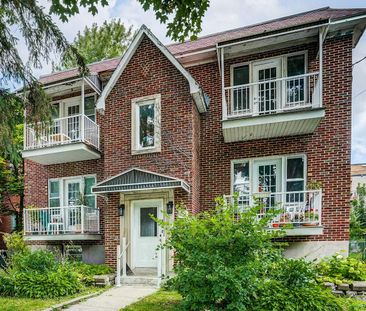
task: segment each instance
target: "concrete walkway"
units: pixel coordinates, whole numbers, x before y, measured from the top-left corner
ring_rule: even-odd
[[[76,311],[117,311],[157,291],[157,288],[153,287],[132,285],[124,285],[120,287],[114,287],[110,289],[98,296],[89,299],[85,301],[75,305],[69,307],[65,310]]]

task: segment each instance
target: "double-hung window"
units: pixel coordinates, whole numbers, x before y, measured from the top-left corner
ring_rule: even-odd
[[[160,133],[160,125],[161,121],[160,112],[160,94],[134,99],[132,101],[132,133],[131,138],[132,152],[133,154],[153,152],[158,152],[161,150]]]
[[[95,109],[95,97],[93,94],[92,96],[88,96],[84,98],[84,114],[90,119],[95,122],[95,114],[96,116]]]

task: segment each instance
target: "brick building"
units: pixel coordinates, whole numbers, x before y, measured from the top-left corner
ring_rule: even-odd
[[[352,51],[363,32],[366,21],[366,9],[339,9],[324,8],[203,37],[195,41],[165,46],[143,25],[123,57],[90,64],[90,76],[80,78],[76,69],[45,75],[40,80],[53,99],[55,109],[54,122],[36,135],[31,125],[26,125],[24,153],[26,205],[33,205],[25,211],[25,239],[35,247],[53,246],[68,251],[77,248],[85,261],[102,262],[115,266],[117,261],[117,246],[123,247],[129,269],[135,272],[140,268],[156,269],[162,273],[171,268],[171,256],[164,249],[155,256],[159,237],[164,232],[150,219],[149,214],[160,216],[163,209],[173,221],[174,205],[181,204],[193,212],[214,208],[214,197],[225,195],[227,202],[232,202],[234,193],[239,193],[238,204],[244,208],[253,204],[255,198],[261,200],[264,207],[259,217],[276,205],[282,212],[270,223],[270,230],[285,227],[289,246],[286,251],[288,256],[313,258],[330,255],[337,251],[348,249],[349,231],[349,204],[351,181],[350,159],[351,143]]]

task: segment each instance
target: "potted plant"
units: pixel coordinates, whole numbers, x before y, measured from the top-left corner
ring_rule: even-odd
[[[305,220],[303,224],[303,226],[317,226],[318,224],[319,217],[318,213],[314,213],[316,212],[312,209],[311,209],[307,211],[306,211],[304,215]]]

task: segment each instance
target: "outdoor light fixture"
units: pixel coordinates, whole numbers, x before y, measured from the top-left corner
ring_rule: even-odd
[[[123,217],[125,212],[125,204],[120,204],[118,207],[118,213],[120,217]]]
[[[167,204],[167,214],[171,215],[173,212],[174,205],[172,201],[169,201]]]

